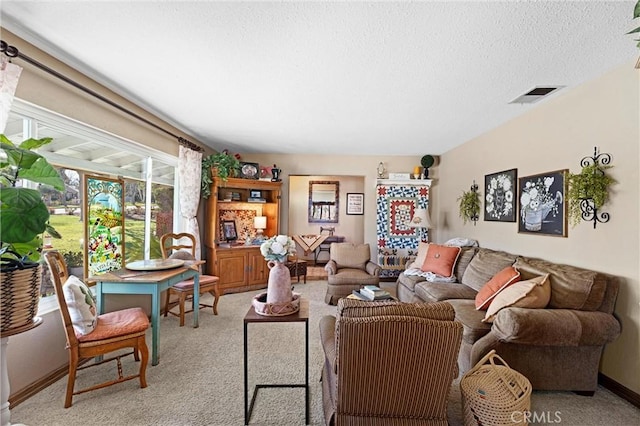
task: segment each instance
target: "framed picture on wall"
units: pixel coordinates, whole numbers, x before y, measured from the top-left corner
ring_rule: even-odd
[[[534,234],[567,237],[566,192],[566,176],[569,170],[565,169],[519,178],[519,221],[518,232]]]
[[[484,221],[516,222],[517,200],[517,168],[486,175],[484,181],[484,192],[485,196],[484,211]]]
[[[364,215],[364,193],[347,193],[347,198],[346,215]]]

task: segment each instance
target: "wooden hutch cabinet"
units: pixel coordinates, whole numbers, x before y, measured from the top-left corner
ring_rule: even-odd
[[[267,222],[264,237],[270,237],[279,234],[279,219],[282,182],[275,182],[247,179],[229,178],[226,182],[219,178],[214,178],[211,195],[207,201],[206,209],[204,246],[207,258],[207,273],[220,277],[220,286],[223,293],[238,292],[264,288],[268,280],[269,271],[267,264],[257,245],[243,245],[245,238],[255,238],[256,232],[253,226],[253,218],[257,216],[265,216]],[[224,242],[221,223],[225,220],[235,221],[239,242],[228,247],[220,246],[220,242]]]

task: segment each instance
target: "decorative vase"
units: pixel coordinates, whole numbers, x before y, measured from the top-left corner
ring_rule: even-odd
[[[269,261],[267,265],[270,269],[268,281],[267,296],[267,303],[284,303],[291,302],[293,295],[291,287],[290,271],[284,264],[283,262],[273,261]]]
[[[294,314],[299,311],[300,303],[300,294],[292,292],[290,273],[289,269],[281,262],[273,261],[269,261],[268,266],[270,269],[267,292],[256,295],[253,299],[253,305],[257,314],[267,316],[282,316]]]

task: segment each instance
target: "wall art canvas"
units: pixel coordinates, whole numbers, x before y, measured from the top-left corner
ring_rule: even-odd
[[[517,169],[512,169],[492,174],[485,175],[484,184],[485,201],[484,206],[484,221],[512,222],[516,222],[517,202]]]
[[[525,233],[566,237],[567,233],[566,195],[566,176],[569,170],[565,169],[519,178],[519,223],[518,232]]]

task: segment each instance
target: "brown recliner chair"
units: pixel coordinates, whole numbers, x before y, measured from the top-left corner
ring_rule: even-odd
[[[447,425],[447,406],[451,384],[458,374],[457,359],[462,337],[463,328],[461,323],[454,321],[455,311],[448,302],[440,302],[412,304],[393,301],[369,302],[343,298],[338,301],[337,316],[326,316],[320,319],[320,332],[325,358],[322,374],[322,386],[324,417],[326,426],[347,425]]]
[[[328,285],[325,300],[327,304],[335,305],[340,298],[345,297],[351,294],[353,290],[358,290],[366,285],[379,285],[380,266],[370,261],[370,244],[336,243],[330,244],[330,259],[324,268],[328,273]]]

